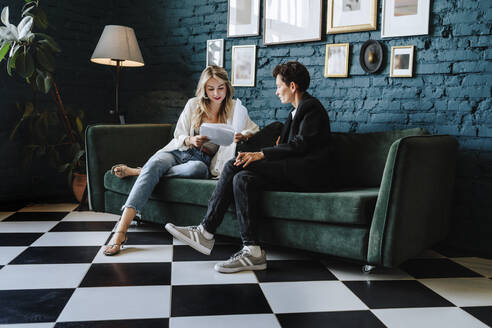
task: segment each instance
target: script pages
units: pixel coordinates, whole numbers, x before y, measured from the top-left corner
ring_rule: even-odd
[[[240,100],[236,99],[233,118],[232,125],[215,123],[203,123],[200,128],[200,135],[207,136],[210,142],[223,146],[229,145],[233,142],[235,133],[241,132],[244,128],[246,124],[247,118],[247,109],[242,105]]]

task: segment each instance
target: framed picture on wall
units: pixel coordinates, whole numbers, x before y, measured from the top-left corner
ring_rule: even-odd
[[[263,41],[264,45],[280,44],[321,40],[322,0],[264,0],[264,30]]]
[[[327,29],[327,34],[376,30],[377,12],[377,0],[328,0]]]
[[[259,35],[260,9],[260,0],[228,0],[228,13],[227,36],[230,37],[238,37]]]
[[[391,54],[390,77],[413,77],[413,66],[414,50],[414,46],[393,46],[391,49]]]
[[[206,62],[206,66],[214,65],[222,67],[224,66],[224,39],[215,39],[213,40],[207,40],[207,49]]]
[[[348,77],[349,43],[343,43],[341,44],[327,44],[326,47],[325,63],[324,76],[327,77]]]
[[[256,55],[256,45],[243,45],[239,46],[232,46],[232,67],[231,71],[232,81],[232,85],[235,86],[253,87],[255,84]]]
[[[424,35],[428,34],[430,5],[430,0],[383,0],[382,11],[381,37],[391,37],[417,35]]]

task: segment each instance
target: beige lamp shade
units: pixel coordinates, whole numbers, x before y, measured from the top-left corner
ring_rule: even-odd
[[[95,63],[116,66],[117,64],[117,60],[121,61],[119,65],[129,67],[135,67],[144,66],[144,63],[138,43],[133,29],[129,27],[116,25],[106,25],[90,60]]]

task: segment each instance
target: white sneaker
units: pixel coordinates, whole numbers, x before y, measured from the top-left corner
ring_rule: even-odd
[[[170,222],[165,225],[166,230],[174,236],[174,237],[190,246],[196,250],[206,255],[210,255],[212,249],[214,245],[215,239],[206,239],[201,232],[197,226],[192,226],[184,227],[176,226]]]
[[[257,257],[252,256],[250,252],[246,249],[242,249],[242,250],[233,255],[229,260],[223,262],[217,263],[214,267],[216,271],[223,273],[232,273],[241,271],[258,270],[264,270],[267,268],[267,264],[265,251],[261,250],[261,256]]]

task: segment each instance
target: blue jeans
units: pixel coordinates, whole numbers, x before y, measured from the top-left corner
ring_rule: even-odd
[[[145,164],[142,168],[141,172],[132,188],[125,204],[123,205],[122,210],[127,207],[135,209],[138,217],[141,217],[141,211],[148,200],[154,188],[162,176],[167,178],[174,177],[204,179],[209,178],[209,166],[212,158],[207,154],[195,148],[191,148],[185,151],[174,150],[170,152],[161,150],[155,153]]]

